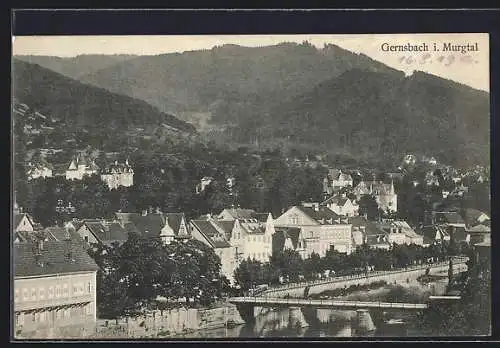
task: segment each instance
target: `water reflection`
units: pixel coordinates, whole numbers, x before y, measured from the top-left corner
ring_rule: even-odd
[[[419,336],[419,332],[412,323],[415,322],[413,313],[392,311],[384,315],[372,313],[371,317],[376,330],[361,333],[358,323],[359,319],[357,311],[331,309],[291,308],[255,308],[256,319],[254,324],[246,324],[237,326],[233,328],[224,328],[197,332],[188,335],[190,337],[211,338],[216,337],[239,338],[268,337],[308,337],[312,338],[321,337],[389,337]],[[374,291],[367,291],[349,296],[345,300],[378,301],[391,301],[388,296],[396,296],[392,302],[419,302],[424,301],[428,295],[442,293],[445,288],[446,282],[438,282],[432,284],[400,288],[388,295],[388,289],[384,288]]]

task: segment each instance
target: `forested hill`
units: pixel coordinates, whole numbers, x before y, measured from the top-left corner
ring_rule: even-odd
[[[122,62],[137,57],[134,55],[98,55],[86,54],[84,55],[78,55],[74,57],[38,56],[40,55],[21,55],[15,56],[15,58],[26,62],[39,65],[43,67],[54,71],[58,73],[74,79],[81,77]]]
[[[202,115],[213,124],[220,125],[236,122],[249,116],[252,109],[264,110],[277,100],[288,99],[305,92],[316,84],[326,79],[335,77],[352,68],[374,71],[389,71],[393,69],[362,54],[356,54],[334,45],[328,45],[320,50],[306,42],[302,44],[289,43],[260,47],[244,47],[236,45],[225,45],[206,50],[193,51],[152,56],[140,56],[108,67],[81,77],[82,82],[93,84],[111,91],[144,100],[166,112],[172,112],[188,121],[195,115]]]
[[[83,129],[93,136],[104,133],[108,136],[118,131],[123,132],[127,130],[140,129],[153,130],[162,125],[166,127],[187,133],[192,133],[196,132],[193,126],[169,114],[164,113],[143,101],[134,99],[130,97],[116,94],[94,86],[87,85],[54,72],[37,65],[14,59],[13,64],[13,97],[19,102],[23,103],[45,115],[49,115],[57,124],[61,124],[68,129]]]
[[[296,144],[311,144],[319,148],[336,150],[362,157],[398,158],[405,152],[421,153],[436,156],[445,163],[460,165],[489,164],[490,115],[489,94],[454,82],[421,72],[417,72],[408,77],[401,73],[368,72],[353,68],[338,77],[322,82],[310,91],[291,101],[284,102],[273,108],[253,134],[246,130],[240,137],[258,136],[263,141],[286,139]]]

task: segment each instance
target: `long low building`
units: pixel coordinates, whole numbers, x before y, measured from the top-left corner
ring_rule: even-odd
[[[37,240],[36,242],[15,244],[13,252],[14,276],[13,298],[14,302],[14,338],[56,338],[81,337],[95,328],[96,320],[96,275],[98,267],[81,245],[72,243],[69,238],[63,241],[49,241]]]

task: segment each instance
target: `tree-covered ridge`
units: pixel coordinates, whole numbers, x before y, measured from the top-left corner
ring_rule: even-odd
[[[98,136],[104,132],[108,135],[113,132],[117,131],[123,134],[127,130],[139,128],[153,129],[163,124],[183,132],[194,133],[195,130],[193,126],[169,114],[165,114],[145,102],[121,95],[115,94],[94,86],[87,85],[36,65],[14,59],[13,66],[13,97],[20,102],[26,104],[31,108],[51,118],[61,127],[65,127],[69,129],[84,129],[89,133],[88,137]]]
[[[220,122],[228,119],[222,112],[218,113],[219,106],[239,109],[249,99],[270,103],[275,99],[289,98],[308,89],[313,85],[325,79],[334,77],[353,67],[377,71],[392,70],[386,66],[366,56],[353,53],[334,45],[328,45],[320,50],[306,42],[302,44],[289,43],[260,47],[244,47],[236,45],[225,45],[206,50],[138,57],[98,71],[82,78],[83,82],[91,83],[117,93],[128,95],[144,100],[167,112],[192,111],[211,111]]]
[[[322,82],[309,92],[274,107],[265,116],[261,115],[259,122],[248,120],[248,127],[242,127],[246,132],[233,131],[234,136],[249,139],[256,137],[263,143],[268,139],[285,139],[296,144],[314,145],[318,148],[333,150],[361,158],[378,157],[383,161],[390,162],[408,152],[435,156],[439,160],[457,166],[466,166],[489,163],[490,114],[488,93],[479,91],[457,83],[419,72],[407,77],[402,73],[370,72],[352,68],[339,77]],[[257,123],[257,129],[250,127]]]
[[[81,77],[122,62],[129,59],[135,58],[137,56],[120,54],[114,55],[92,54],[83,54],[72,57],[43,56],[37,55],[16,55],[15,58],[32,64],[36,64],[48,69],[52,70],[58,73],[77,80]]]

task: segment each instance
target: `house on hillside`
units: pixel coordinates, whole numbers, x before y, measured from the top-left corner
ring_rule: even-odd
[[[386,211],[397,212],[398,209],[397,204],[398,199],[395,191],[394,184],[392,180],[390,184],[387,184],[381,181],[362,181],[352,190],[356,196],[358,202],[363,195],[373,195],[378,203],[379,209]]]
[[[201,178],[200,182],[197,186],[196,184],[196,194],[200,194],[205,191],[205,190],[212,182],[214,180],[213,177],[206,176],[202,178]]]
[[[106,183],[109,189],[115,189],[121,186],[126,187],[133,186],[134,171],[127,158],[127,160],[122,164],[116,161],[111,165],[106,167],[101,173],[101,180]]]
[[[94,160],[87,160],[84,156],[80,155],[71,161],[65,173],[66,180],[82,180],[86,176],[90,176],[98,173],[99,169]]]
[[[53,167],[48,163],[44,161],[45,162],[38,162],[36,163],[32,162],[28,162],[27,167],[27,179],[29,180],[33,180],[39,178],[43,178],[52,177],[53,175]]]
[[[338,169],[329,169],[327,176],[323,179],[323,190],[325,194],[330,195],[336,192],[342,188],[350,186],[351,188],[353,185],[353,179],[351,175],[347,173],[342,172],[342,170]]]
[[[345,216],[349,217],[353,216],[358,215],[359,206],[344,194],[337,194],[327,199],[320,204],[327,207],[338,215],[341,216]]]
[[[457,242],[467,241],[466,224],[465,222],[458,212],[450,211],[436,212],[432,212],[434,224],[440,225],[445,228],[446,231],[450,237],[450,240]]]
[[[14,280],[13,284],[14,320],[13,324],[16,338],[54,338],[81,337],[94,331],[96,323],[96,275],[98,267],[92,259],[83,248],[74,247],[70,241],[48,241],[38,240],[34,242],[16,244],[13,249],[13,266]]]
[[[300,231],[298,243],[300,251],[300,255],[304,258],[308,258],[313,252],[325,257],[326,252],[333,246],[337,251],[349,254],[352,252],[353,247],[351,226],[348,222],[346,218],[340,216],[328,208],[315,203],[305,203],[300,206],[294,206],[290,208],[275,220],[274,224],[279,231],[283,228],[298,228]]]

